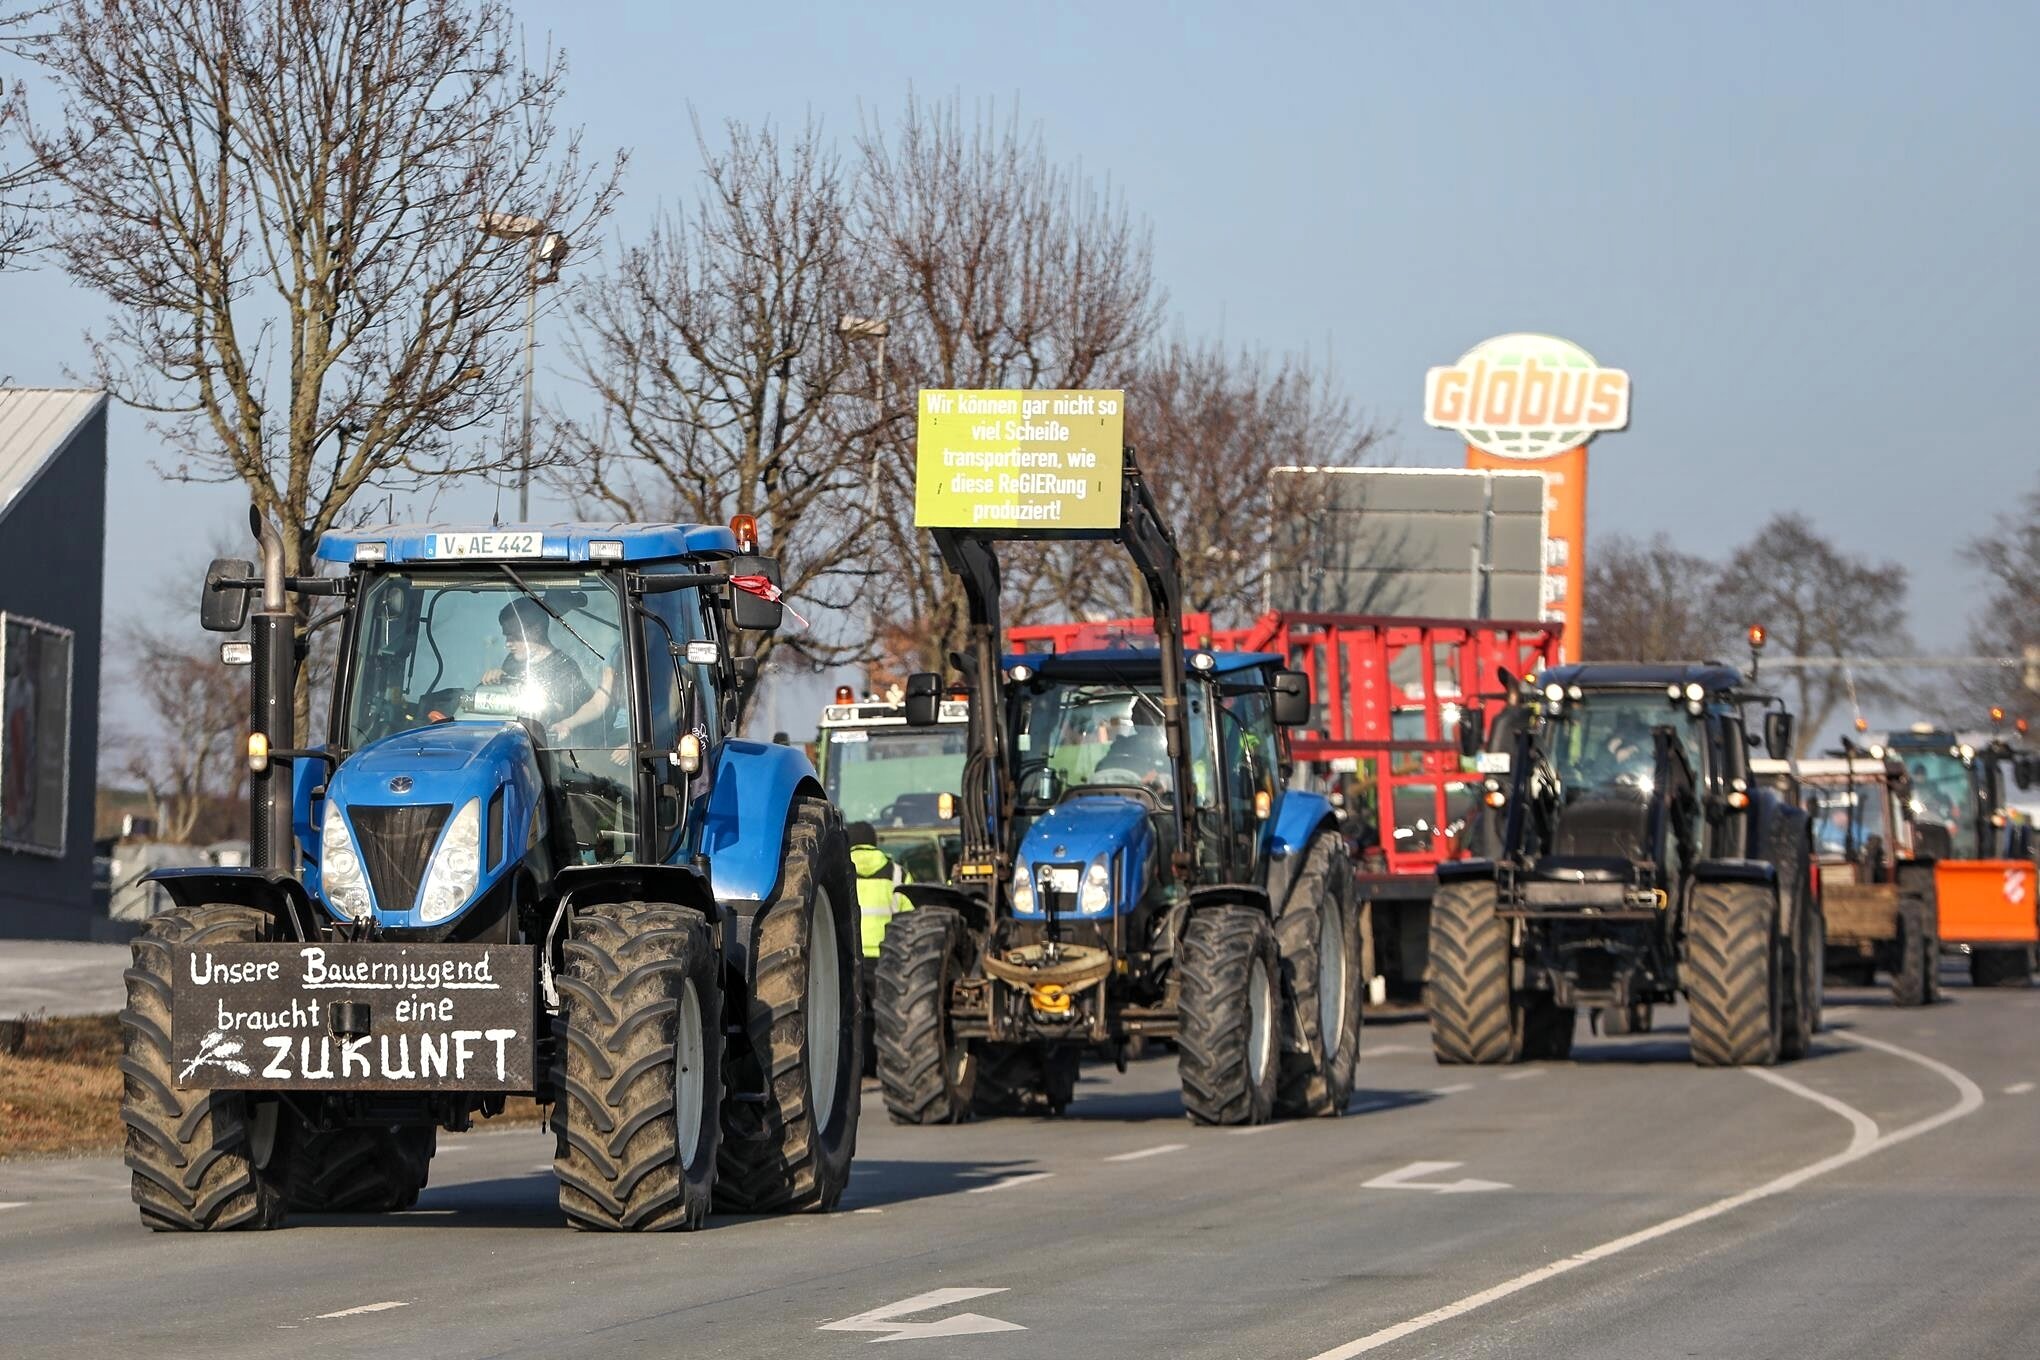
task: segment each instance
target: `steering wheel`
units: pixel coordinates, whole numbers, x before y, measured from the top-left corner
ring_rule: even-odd
[[[1144,786],[1146,781],[1142,774],[1129,768],[1102,766],[1093,771],[1086,783],[1097,785],[1119,785]]]

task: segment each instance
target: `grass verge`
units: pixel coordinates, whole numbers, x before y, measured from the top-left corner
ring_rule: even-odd
[[[123,1144],[123,1129],[119,1117],[121,1036],[116,1016],[40,1017],[0,1024],[0,1159],[117,1153]],[[510,1097],[503,1115],[477,1123],[477,1129],[535,1125],[543,1118],[543,1109],[526,1097]]]

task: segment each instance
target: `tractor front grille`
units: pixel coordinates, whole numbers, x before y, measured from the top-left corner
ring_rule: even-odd
[[[450,803],[391,806],[353,806],[347,810],[378,908],[387,913],[412,911],[432,851],[452,809]]]

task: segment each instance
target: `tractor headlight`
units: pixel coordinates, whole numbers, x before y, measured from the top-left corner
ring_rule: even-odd
[[[1035,896],[1031,878],[1031,866],[1023,862],[1016,866],[1013,879],[1012,892],[1014,907],[1017,912],[1032,913],[1035,909]]]
[[[328,802],[322,820],[320,873],[322,891],[331,907],[342,915],[359,920],[366,920],[374,913],[370,892],[358,853],[346,824],[344,813],[338,805]]]
[[[470,799],[454,817],[444,833],[425,878],[419,901],[420,919],[428,924],[450,917],[463,906],[474,891],[480,873],[480,799]]]
[[[1105,858],[1102,854],[1089,864],[1080,888],[1079,899],[1079,910],[1086,913],[1104,912],[1111,905],[1110,878]]]

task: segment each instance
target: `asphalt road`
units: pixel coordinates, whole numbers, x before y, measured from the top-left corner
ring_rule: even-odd
[[[1421,1020],[1369,1026],[1360,1092],[1348,1117],[1241,1131],[1194,1129],[1182,1121],[1169,1060],[1090,1070],[1068,1117],[929,1130],[892,1128],[868,1094],[856,1175],[841,1213],[780,1219],[719,1219],[704,1233],[632,1239],[578,1235],[558,1226],[545,1134],[532,1128],[447,1138],[418,1209],[386,1218],[301,1219],[269,1235],[158,1237],[140,1228],[113,1160],[0,1164],[0,1354],[114,1357],[323,1355],[833,1357],[891,1340],[905,1357],[1446,1357],[2029,1357],[2040,1353],[2040,992],[1973,992],[1952,976],[1945,1005],[1897,1012],[1872,990],[1836,992],[1834,1024],[1810,1060],[1762,1073],[1692,1069],[1677,1014],[1648,1037],[1579,1041],[1574,1062],[1473,1070],[1435,1067]]]

